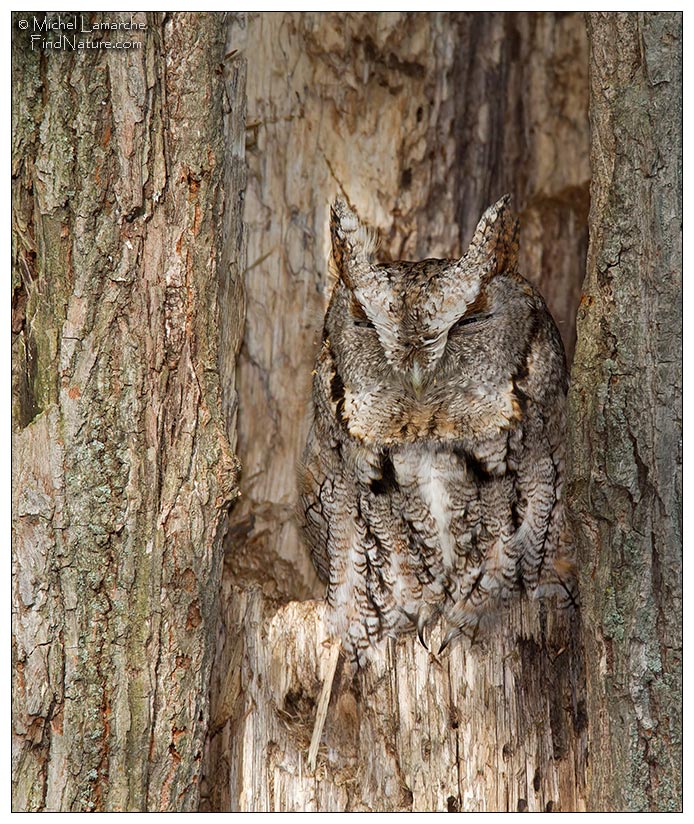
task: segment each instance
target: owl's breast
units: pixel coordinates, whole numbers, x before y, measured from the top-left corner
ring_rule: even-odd
[[[344,384],[343,400],[338,409],[340,421],[350,436],[368,446],[388,446],[425,441],[451,442],[469,439],[477,441],[494,438],[516,426],[523,416],[512,382],[505,386],[495,387],[479,385],[457,387],[452,392],[439,392],[419,399],[404,392],[380,387],[353,388]]]
[[[364,375],[354,375],[349,368],[341,369],[329,343],[326,339],[316,370],[314,393],[317,408],[322,408],[326,414],[320,420],[321,426],[328,426],[338,440],[350,439],[355,444],[377,453],[404,445],[437,444],[453,448],[456,444],[479,453],[494,473],[494,463],[502,470],[504,448],[510,433],[520,428],[527,406],[518,396],[518,389],[512,379],[475,381],[459,374],[438,382],[432,380],[422,393],[413,392],[402,382],[387,376],[365,381]]]
[[[404,490],[411,506],[418,507],[433,529],[433,538],[441,553],[444,568],[450,570],[454,568],[456,555],[456,539],[452,528],[454,519],[459,509],[460,492],[468,485],[464,467],[451,449],[433,449],[418,445],[406,445],[391,451],[391,458],[396,482]]]

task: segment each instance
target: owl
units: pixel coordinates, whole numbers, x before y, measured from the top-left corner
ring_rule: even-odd
[[[327,311],[313,382],[313,415],[302,463],[299,510],[303,529],[318,574],[327,583],[328,621],[350,659],[360,667],[382,648],[384,639],[416,630],[423,644],[430,624],[444,622],[442,650],[458,635],[477,641],[512,597],[524,591],[534,597],[560,596],[562,603],[575,603],[575,575],[563,500],[565,401],[568,383],[564,352],[559,332],[539,292],[517,272],[519,226],[505,196],[485,211],[463,258],[377,263],[375,236],[342,199],[331,207],[332,257],[337,277]]]

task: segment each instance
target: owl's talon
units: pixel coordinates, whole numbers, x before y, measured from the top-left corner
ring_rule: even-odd
[[[429,652],[430,649],[426,642],[424,635],[428,614],[423,610],[416,614],[403,610],[404,614],[411,623],[416,626],[418,639],[424,648]]]
[[[441,655],[449,645],[454,638],[459,634],[458,630],[450,629],[444,638],[440,646],[437,654]]]
[[[426,642],[424,636],[424,625],[420,624],[417,628],[417,632],[418,638],[420,642],[427,652],[430,651],[429,647]]]

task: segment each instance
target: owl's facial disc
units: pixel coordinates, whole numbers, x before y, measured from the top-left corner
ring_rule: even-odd
[[[352,325],[368,335],[375,332],[389,366],[417,397],[421,397],[428,387],[445,351],[451,329],[457,335],[470,333],[481,327],[489,314],[483,292],[480,296],[480,279],[471,271],[461,271],[459,261],[429,260],[414,273],[405,262],[363,268],[350,284]]]
[[[476,315],[481,308],[477,304],[485,283],[494,274],[497,258],[490,250],[496,239],[495,227],[503,210],[502,201],[486,213],[465,256],[458,260],[429,259],[415,263],[404,261],[377,264],[373,261],[374,237],[345,202],[337,200],[333,206],[331,214],[332,252],[338,274],[351,299],[353,325],[366,335],[376,334],[388,366],[401,377],[417,396],[425,391],[445,351],[450,330],[457,325],[456,335],[465,324],[470,332],[477,321]],[[474,308],[475,317],[466,322],[462,321]]]
[[[353,304],[359,307],[355,325],[366,330],[374,329],[390,367],[400,374],[411,377],[412,389],[419,392],[445,352],[450,330],[458,334],[475,334],[489,321],[489,315],[479,303],[484,296],[485,286],[498,272],[515,270],[517,262],[518,224],[508,211],[509,196],[504,196],[485,212],[479,222],[466,254],[458,260],[429,259],[415,263],[403,261],[379,265],[373,262],[376,245],[374,233],[360,221],[357,214],[345,201],[337,199],[332,206],[330,223],[333,259],[340,279],[353,297]]]

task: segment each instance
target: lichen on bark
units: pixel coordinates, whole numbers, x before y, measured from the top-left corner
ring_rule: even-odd
[[[583,630],[587,660],[595,663],[587,669],[591,754],[589,782],[591,810],[675,810],[681,807],[682,424],[681,80],[682,40],[680,13],[617,14],[588,14],[591,49],[591,238],[584,291],[578,315],[578,341],[570,395],[570,502],[575,514],[584,615]]]
[[[144,28],[126,35],[140,46],[128,50],[34,51],[18,21],[33,18],[24,12],[14,17],[13,64],[16,84],[13,113],[14,404],[13,498],[14,808],[20,810],[195,810],[208,710],[207,692],[216,627],[224,515],[236,495],[237,465],[225,432],[217,359],[218,293],[223,277],[221,216],[224,155],[221,67],[224,41],[215,19],[201,14],[132,15]],[[121,16],[86,14],[93,23],[120,20]]]

